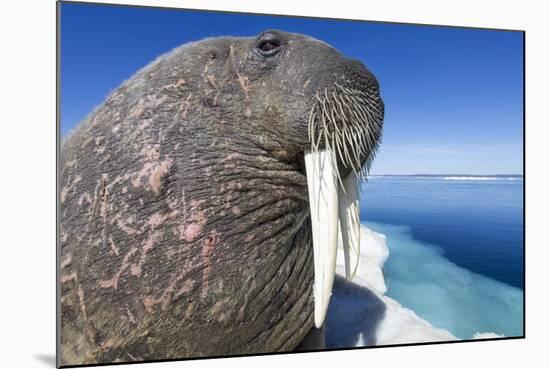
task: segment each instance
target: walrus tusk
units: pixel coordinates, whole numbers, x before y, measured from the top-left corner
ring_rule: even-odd
[[[315,150],[305,152],[305,159],[310,207],[313,245],[314,249],[314,274],[315,327],[320,328],[324,321],[330,300],[334,278],[338,237],[338,220],[340,224],[344,253],[346,277],[349,280],[353,279],[357,270],[359,258],[360,242],[359,201],[357,174],[351,173],[341,181],[341,187],[337,185],[336,157],[333,150]]]
[[[315,326],[320,329],[325,318],[329,303],[334,279],[337,249],[338,213],[338,194],[335,174],[337,170],[335,153],[331,150],[305,151],[305,162],[307,177],[311,219],[314,254],[314,280]]]
[[[351,173],[341,181],[344,188],[338,187],[339,216],[345,262],[345,271],[347,280],[352,280],[356,273],[359,261],[360,241],[359,199],[358,184],[357,176],[353,173]]]

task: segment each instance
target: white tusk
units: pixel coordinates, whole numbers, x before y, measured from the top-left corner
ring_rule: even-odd
[[[314,254],[314,276],[315,326],[320,329],[324,321],[330,300],[335,272],[338,235],[338,194],[335,175],[337,171],[336,157],[332,150],[319,150],[312,152],[306,151],[305,156],[311,219]]]
[[[360,229],[359,206],[359,196],[357,176],[351,172],[342,182],[344,188],[339,187],[339,216],[345,262],[346,280],[352,280],[356,273],[359,261],[360,245]]]

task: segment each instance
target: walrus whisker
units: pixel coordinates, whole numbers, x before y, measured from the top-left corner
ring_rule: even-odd
[[[360,104],[357,108],[357,113],[361,118],[362,119],[361,123],[362,123],[360,126],[364,133],[366,133],[370,122],[368,117],[362,109],[361,111]]]
[[[357,132],[352,132],[352,138],[355,144],[354,153],[356,158],[357,168],[356,166],[356,171],[359,171],[361,167],[361,156],[360,147],[357,138]]]
[[[312,133],[313,131],[315,106],[314,104],[310,110],[310,112],[308,122],[308,136],[309,140],[313,141],[313,137]]]
[[[337,179],[337,180],[345,194],[346,193],[345,190],[344,185],[342,182],[342,180],[338,170],[338,166],[334,166],[334,175]],[[335,137],[336,136],[332,135],[332,141],[333,148],[335,144]],[[333,151],[335,150],[332,148],[329,149]]]
[[[361,117],[362,119],[361,124],[358,124],[357,126],[361,134],[362,138],[362,142],[365,147],[364,148],[366,149],[370,146],[370,142],[369,138],[370,134],[369,129],[369,121],[362,111],[358,111],[358,113]]]
[[[353,158],[351,158],[352,155],[353,155],[355,159],[358,163],[359,161],[359,160],[356,155],[356,152],[355,152],[352,138],[351,133],[351,129],[349,130],[347,130],[347,139],[348,145],[352,154],[350,157],[350,163],[354,172],[356,172],[356,167],[353,162]]]
[[[365,116],[366,119],[369,124],[375,126],[375,128],[379,125],[375,123],[378,121],[372,115],[369,110],[365,108],[363,104],[358,104],[357,107],[358,111],[362,112]]]
[[[360,155],[367,155],[366,149],[364,146],[363,135],[359,127],[356,127],[356,139],[358,147],[359,148],[357,148]]]
[[[373,111],[376,112],[379,117],[382,117],[382,113],[379,108],[379,107],[374,104],[369,98],[365,99],[366,104],[368,104]]]
[[[334,140],[334,135],[330,135],[330,133],[327,128],[323,133],[325,141],[325,149],[330,152],[334,152],[334,151],[331,146],[330,140]],[[332,170],[333,178],[336,178],[341,184],[341,181],[337,166],[332,166]]]
[[[318,139],[317,137],[315,148],[314,146],[314,151],[318,151],[319,149],[319,147],[321,143],[322,136],[323,135],[319,134]]]
[[[334,105],[330,110],[331,114],[331,118],[334,126],[336,135],[339,137],[341,136],[340,130],[338,129],[337,120],[335,116],[335,110]]]
[[[324,112],[325,108],[325,102],[323,99],[322,104],[322,114],[321,112],[322,119],[321,119],[323,127],[322,128],[324,133],[327,134],[328,134],[328,128],[326,122],[325,116],[326,116]]]
[[[351,167],[353,161],[349,153],[349,148],[348,131],[348,127],[345,127],[344,132],[344,142],[343,146],[345,155],[347,159],[347,161],[350,165]]]
[[[366,109],[370,116],[374,118],[374,121],[378,123],[382,120],[382,114],[381,112],[374,109],[370,109]],[[367,100],[366,105],[367,105],[371,108],[373,107],[372,103],[371,102]],[[378,126],[380,124],[377,124],[377,125]]]
[[[347,167],[347,163],[345,161],[341,151],[341,144],[342,144],[341,140],[341,136],[340,135],[336,141],[336,148],[341,161],[344,165],[346,167]]]
[[[364,113],[368,116],[369,121],[374,127],[372,128],[377,129],[378,129],[378,125],[377,122],[379,121],[378,117],[377,117],[368,109],[363,108]]]
[[[345,115],[341,101],[339,97],[335,99],[335,101],[341,113],[341,117],[342,121],[345,121]]]

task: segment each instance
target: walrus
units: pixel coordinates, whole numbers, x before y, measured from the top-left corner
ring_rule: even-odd
[[[371,163],[381,138],[384,110],[377,80],[361,62],[347,58],[328,44],[305,35],[269,30],[253,38],[219,37],[186,44],[156,59],[112,92],[62,143],[60,162],[60,252],[59,256],[60,310],[60,365],[74,365],[292,351],[313,327],[322,327],[332,288],[337,237],[340,233],[346,247],[346,275],[352,276],[359,243],[358,183]]]

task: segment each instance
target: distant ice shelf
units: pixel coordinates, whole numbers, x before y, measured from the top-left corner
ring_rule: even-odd
[[[445,180],[467,181],[485,181],[506,180],[521,180],[524,178],[518,177],[499,177],[485,176],[487,177],[479,176],[447,176],[445,177],[441,177]]]
[[[453,181],[508,181],[523,180],[523,176],[517,175],[486,175],[488,176],[480,175],[371,175],[367,178],[372,179],[425,179]]]

